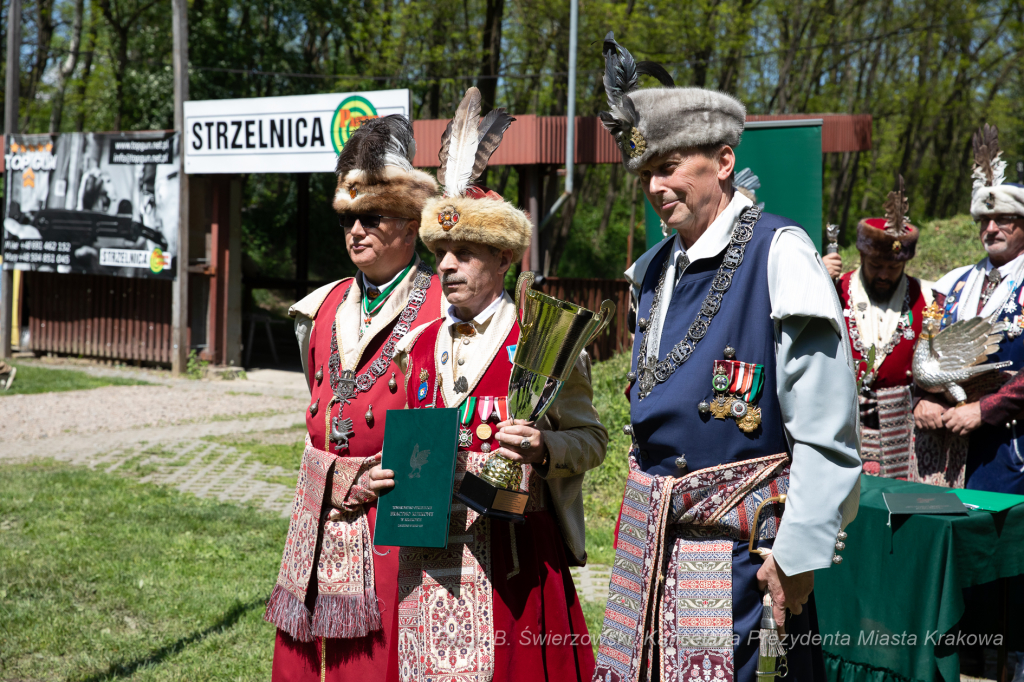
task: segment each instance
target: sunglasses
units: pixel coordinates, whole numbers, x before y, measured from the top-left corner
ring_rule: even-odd
[[[339,223],[342,228],[347,229],[353,228],[356,221],[359,221],[363,228],[378,228],[382,219],[389,219],[402,220],[401,218],[371,214],[357,214],[347,213],[339,215]]]

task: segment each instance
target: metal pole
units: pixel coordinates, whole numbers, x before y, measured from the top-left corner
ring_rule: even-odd
[[[189,303],[189,204],[188,179],[184,171],[184,154],[185,140],[183,104],[189,97],[187,0],[172,0],[174,111],[174,125],[179,134],[179,163],[180,197],[176,278],[173,284],[172,307],[172,374],[180,375],[186,370],[189,348],[188,319]]]
[[[571,195],[574,187],[573,171],[574,167],[575,141],[576,79],[577,57],[578,9],[578,0],[571,0],[570,17],[570,32],[568,78],[566,156],[566,167],[565,194]]]
[[[10,0],[7,31],[7,49],[4,122],[5,138],[5,151],[10,148],[11,136],[18,132],[20,82],[21,10],[21,0]],[[0,271],[0,359],[11,358],[11,348],[13,301],[13,272],[5,268]]]

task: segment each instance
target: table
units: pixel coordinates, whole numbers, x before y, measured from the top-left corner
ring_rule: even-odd
[[[965,515],[897,515],[890,520],[882,492],[935,494],[945,488],[861,475],[861,498],[858,516],[850,526],[842,563],[816,573],[814,591],[827,672],[831,682],[893,682],[909,680],[953,682],[959,681],[959,659],[956,638],[965,609],[963,588],[1024,574],[1024,504],[999,513],[970,511]],[[1018,627],[1024,613],[1009,612],[1009,619]],[[1002,624],[1002,605],[995,604]]]

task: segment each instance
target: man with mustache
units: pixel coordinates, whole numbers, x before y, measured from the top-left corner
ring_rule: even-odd
[[[410,122],[399,114],[366,121],[349,138],[337,160],[338,183],[333,205],[339,216],[339,230],[358,275],[322,287],[291,307],[304,370],[311,394],[306,416],[308,432],[280,573],[263,617],[278,626],[271,679],[276,682],[379,679],[396,647],[397,548],[373,550],[371,541],[376,519],[376,491],[369,487],[369,472],[380,460],[387,410],[405,407],[405,376],[393,360],[398,342],[417,325],[439,317],[443,298],[438,278],[415,252],[422,208],[437,192],[436,180],[411,165],[416,150]]]
[[[813,597],[814,572],[840,562],[845,534],[841,528],[856,512],[861,461],[858,455],[856,392],[841,307],[835,287],[805,231],[786,218],[764,213],[733,186],[735,155],[745,124],[745,106],[728,94],[697,88],[677,88],[663,66],[634,60],[609,34],[604,43],[606,92],[611,110],[599,115],[619,146],[626,169],[638,175],[644,194],[673,234],[642,256],[627,273],[637,320],[630,381],[630,468],[618,522],[616,552],[594,679],[619,681],[705,679],[753,682],[758,678],[759,639],[764,591],[771,593],[776,622],[799,643],[788,651],[788,680],[824,680]],[[639,74],[657,77],[665,87],[637,89]]]
[[[901,176],[894,191],[890,192],[885,203],[886,217],[862,219],[857,225],[857,248],[861,255],[860,267],[842,276],[837,283],[851,342],[859,393],[861,438],[861,455],[864,462],[864,473],[890,478],[907,479],[913,441],[913,405],[911,368],[915,342],[921,330],[923,311],[927,303],[919,281],[904,274],[906,263],[915,255],[919,232],[906,217],[908,206]]]
[[[945,443],[942,450],[923,448],[919,438],[915,473],[920,480],[937,484],[1019,494],[1024,494],[1024,421],[1017,423],[1024,413],[1024,344],[1019,337],[1024,329],[1024,189],[1024,185],[1005,181],[1005,166],[998,145],[998,129],[986,124],[973,137],[975,160],[971,209],[987,256],[976,264],[953,269],[935,284],[936,303],[943,309],[942,327],[960,320],[993,316],[1009,325],[997,352],[988,356],[988,362],[1012,361],[1009,371],[967,385],[968,403],[954,407],[939,394],[926,394],[921,398],[914,412],[918,428],[945,432],[957,438]]]
[[[585,472],[602,464],[608,437],[593,406],[589,359],[582,353],[549,410],[537,423],[511,422],[506,402],[513,358],[520,335],[516,306],[504,289],[504,275],[530,245],[531,225],[526,215],[489,189],[473,184],[512,118],[501,109],[492,110],[478,125],[489,134],[476,138],[481,93],[470,87],[446,132],[440,156],[445,195],[426,203],[420,236],[435,256],[448,304],[444,316],[412,331],[399,345],[397,360],[408,376],[407,405],[412,409],[459,407],[456,487],[468,471],[479,475],[486,461],[501,455],[519,465],[520,490],[529,492],[521,524],[494,515],[482,516],[458,500],[453,500],[446,549],[398,548],[398,639],[402,644],[374,680],[436,680],[589,682],[593,671],[593,651],[568,565],[587,562],[581,488]],[[395,487],[394,472],[376,467],[370,471],[371,487],[382,492]]]

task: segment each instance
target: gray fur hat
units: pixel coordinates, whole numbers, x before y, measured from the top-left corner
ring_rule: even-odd
[[[609,32],[604,42],[605,72],[604,83],[611,111],[599,113],[606,129],[614,136],[623,156],[623,163],[630,172],[636,173],[651,157],[676,150],[716,144],[738,145],[744,128],[746,112],[744,105],[732,96],[721,92],[694,87],[682,88],[674,87],[674,81],[664,68],[653,62],[636,62],[627,50],[614,41],[613,33]],[[666,87],[638,90],[639,74],[653,75]]]

